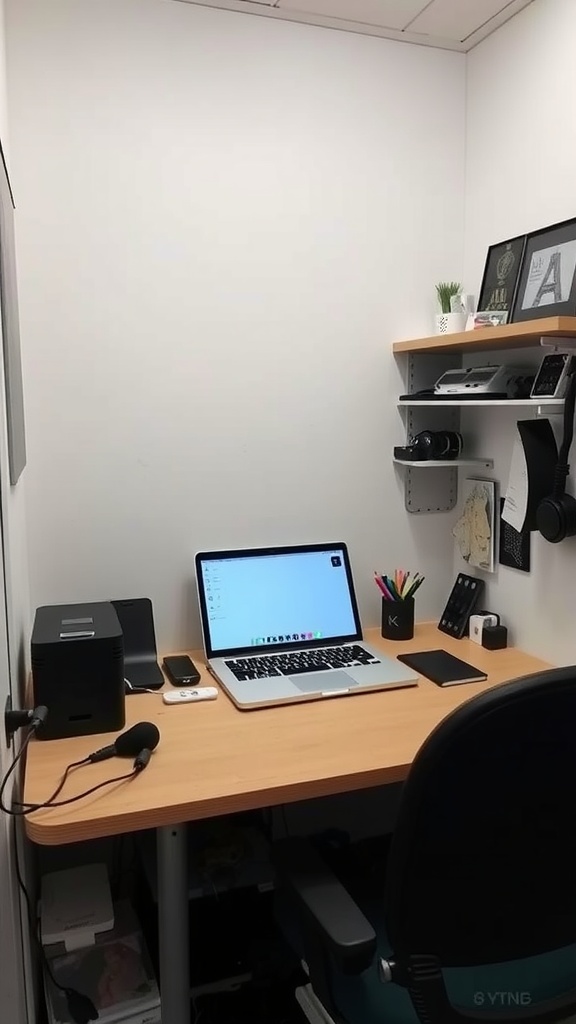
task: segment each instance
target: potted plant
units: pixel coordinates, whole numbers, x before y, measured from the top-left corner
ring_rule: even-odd
[[[462,286],[456,282],[441,282],[436,285],[436,290],[441,312],[436,317],[436,327],[437,333],[451,333],[463,331],[466,325],[466,317],[465,313],[458,309],[458,304],[455,304],[451,301],[461,294],[462,290]],[[454,308],[459,311],[453,311]]]

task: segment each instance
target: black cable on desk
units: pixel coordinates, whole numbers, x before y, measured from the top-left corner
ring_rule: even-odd
[[[69,774],[73,769],[81,766],[90,763],[89,758],[85,758],[80,761],[72,763],[67,766],[59,783],[56,789],[53,793],[46,801],[41,804],[28,804],[21,801],[13,800],[11,808],[7,808],[0,802],[1,808],[8,814],[15,816],[21,816],[29,813],[42,807],[52,806],[55,799],[62,790],[68,778]],[[14,805],[19,808],[15,810]]]
[[[0,786],[0,809],[10,815],[19,812],[15,812],[4,804],[3,796],[10,777],[14,772],[24,753],[35,731],[35,727],[31,726],[21,745],[20,749],[14,758],[4,777]]]

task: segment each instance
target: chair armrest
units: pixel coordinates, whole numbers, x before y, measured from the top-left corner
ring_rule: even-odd
[[[376,936],[372,926],[344,887],[313,846],[306,839],[294,838],[281,841],[275,848],[274,861],[281,880],[290,890],[295,899],[305,927],[311,927],[337,960],[346,973],[359,973],[367,968],[373,960],[376,949]]]

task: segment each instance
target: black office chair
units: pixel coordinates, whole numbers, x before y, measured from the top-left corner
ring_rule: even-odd
[[[289,838],[276,846],[279,912],[293,943],[301,949],[311,983],[300,991],[300,1001],[310,1019],[350,1024],[463,1024],[469,1022],[551,1024],[576,1013],[576,670],[575,666],[527,676],[477,695],[448,716],[422,745],[408,775],[378,897],[377,887],[351,875],[349,893],[311,842]]]

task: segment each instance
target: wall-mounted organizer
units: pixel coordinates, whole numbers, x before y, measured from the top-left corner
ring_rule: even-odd
[[[492,351],[500,354],[543,344],[561,347],[563,338],[570,339],[572,348],[576,337],[576,317],[546,317],[540,319],[446,335],[440,335],[394,343],[393,354],[400,359],[406,394],[412,394],[429,387],[447,370],[461,367],[464,355]],[[467,468],[481,472],[493,467],[493,458],[471,457],[465,454],[454,460],[416,462],[399,459],[393,460],[404,475],[405,503],[407,511],[414,513],[449,511],[455,507],[458,495],[458,468]],[[535,416],[562,414],[564,400],[552,399],[434,399],[416,398],[408,401],[399,401],[398,406],[402,411],[407,442],[422,430],[460,430],[460,411],[467,407],[495,407],[519,410],[530,408]]]

